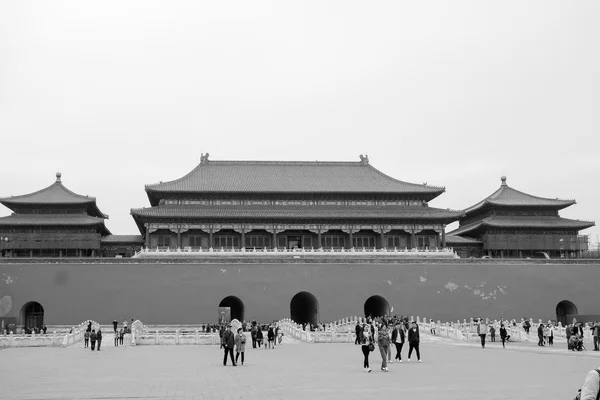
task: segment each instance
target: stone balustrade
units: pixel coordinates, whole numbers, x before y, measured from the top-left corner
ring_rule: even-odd
[[[225,248],[211,248],[205,249],[199,248],[186,247],[176,249],[144,248],[134,254],[133,258],[137,258],[146,256],[192,257],[200,255],[207,256],[254,256],[285,255],[308,256],[312,255],[327,256],[353,255],[360,256],[367,256],[372,255],[396,257],[400,256],[413,257],[432,257],[439,256],[455,258],[459,258],[452,248],[419,249],[397,248],[390,249],[386,248],[352,248],[348,249],[342,248],[312,248],[290,249],[284,248],[280,249],[262,248],[241,248],[237,249]]]
[[[49,333],[45,334],[13,334],[12,332],[7,335],[0,336],[0,348],[15,347],[67,347],[83,340],[85,331],[89,322],[91,322],[94,329],[98,328],[100,325],[93,321],[85,321],[80,324],[71,328],[70,332],[62,333],[58,333],[54,330],[50,335]]]

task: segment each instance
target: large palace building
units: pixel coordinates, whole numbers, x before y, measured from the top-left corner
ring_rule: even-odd
[[[428,202],[444,192],[444,188],[403,182],[386,175],[369,164],[368,158],[362,156],[359,162],[291,162],[249,161],[212,161],[205,155],[198,166],[182,178],[169,182],[147,185],[146,190],[151,206],[130,211],[145,239],[146,248],[214,248],[219,249],[260,248],[372,248],[409,248],[432,249],[445,247],[445,226],[461,217],[464,212],[429,207]]]

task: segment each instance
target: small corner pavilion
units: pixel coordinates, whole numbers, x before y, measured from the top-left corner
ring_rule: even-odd
[[[57,173],[55,182],[49,186],[36,192],[23,195],[0,198],[0,203],[13,211],[12,215],[0,218],[0,252],[1,256],[20,257],[89,257],[99,256],[101,237],[111,234],[104,224],[108,216],[100,211],[95,198],[74,193],[64,186],[61,179],[61,173]]]
[[[373,167],[365,155],[355,162],[212,161],[207,154],[202,156],[200,164],[185,176],[172,181],[146,185],[146,191],[151,207],[132,209],[131,214],[145,239],[145,247],[153,249],[202,248],[245,249],[375,248],[402,249],[409,248],[432,249],[445,247],[445,226],[459,218],[463,212],[429,207],[428,202],[444,192],[445,188],[404,182],[390,177]]]
[[[466,209],[463,216],[459,219],[459,228],[448,234],[448,241],[452,243],[459,256],[479,256],[523,258],[538,258],[542,257],[559,258],[579,257],[583,251],[589,250],[587,236],[579,235],[579,231],[594,226],[594,222],[568,219],[560,217],[559,211],[577,203],[575,200],[565,200],[546,198],[531,195],[512,188],[506,183],[506,177],[502,176],[500,188],[478,203]]]

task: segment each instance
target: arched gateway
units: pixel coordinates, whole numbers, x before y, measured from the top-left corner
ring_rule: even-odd
[[[228,296],[221,300],[218,307],[226,307],[230,308],[230,314],[231,320],[236,319],[241,322],[244,321],[244,315],[245,307],[243,302],[238,297],[230,295],[232,296]]]
[[[290,318],[295,322],[301,324],[309,323],[316,324],[319,322],[318,312],[319,304],[318,299],[311,293],[304,291],[296,294],[292,299],[290,303]]]
[[[30,327],[28,328],[41,327],[44,325],[44,309],[40,303],[32,301],[25,304],[21,309],[20,315],[21,319],[21,324],[23,328]]]
[[[557,304],[556,308],[557,322],[561,322],[563,326],[564,326],[570,323],[569,318],[578,315],[578,311],[576,306],[572,302],[567,300],[563,300]]]
[[[387,300],[383,297],[378,295],[374,295],[367,299],[364,305],[364,314],[367,318],[368,316],[377,317],[388,316],[390,313],[390,306]]]

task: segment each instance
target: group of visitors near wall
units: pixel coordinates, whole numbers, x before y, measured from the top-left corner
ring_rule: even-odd
[[[101,351],[102,338],[103,338],[100,326],[97,331],[92,328],[92,322],[88,322],[84,336],[84,348],[91,348],[92,351]],[[127,320],[124,320],[120,329],[117,319],[112,322],[114,334],[114,346],[117,347],[124,344],[124,338],[125,334],[131,333],[131,326],[128,326]],[[134,319],[131,320],[131,325],[133,325]]]
[[[224,348],[224,354],[223,365],[226,366],[228,355],[231,359],[232,365],[236,367],[241,355],[241,365],[244,365],[245,357],[245,351],[246,337],[243,333],[249,329],[252,342],[252,348],[259,349],[264,345],[265,349],[274,349],[277,342],[281,345],[283,336],[283,332],[278,326],[273,324],[266,326],[259,324],[254,320],[250,325],[242,324],[243,327],[238,328],[236,333],[232,332],[232,324],[222,324],[219,331],[220,339],[220,348]],[[266,341],[264,340],[265,336],[262,330],[266,330]],[[234,348],[236,353],[235,360],[233,356]]]
[[[402,317],[385,318],[381,317],[373,318],[369,316],[364,324],[357,323],[355,329],[356,338],[355,345],[360,345],[363,356],[363,370],[368,373],[371,372],[369,357],[370,353],[378,347],[382,360],[381,367],[381,371],[388,372],[388,363],[392,363],[395,359],[398,363],[402,363],[402,348],[407,341],[409,345],[408,356],[408,361],[411,361],[412,352],[415,351],[418,362],[422,362],[420,352],[420,338],[419,327],[415,321],[409,322],[408,317]],[[396,349],[394,360],[392,360],[392,355],[394,347]]]

